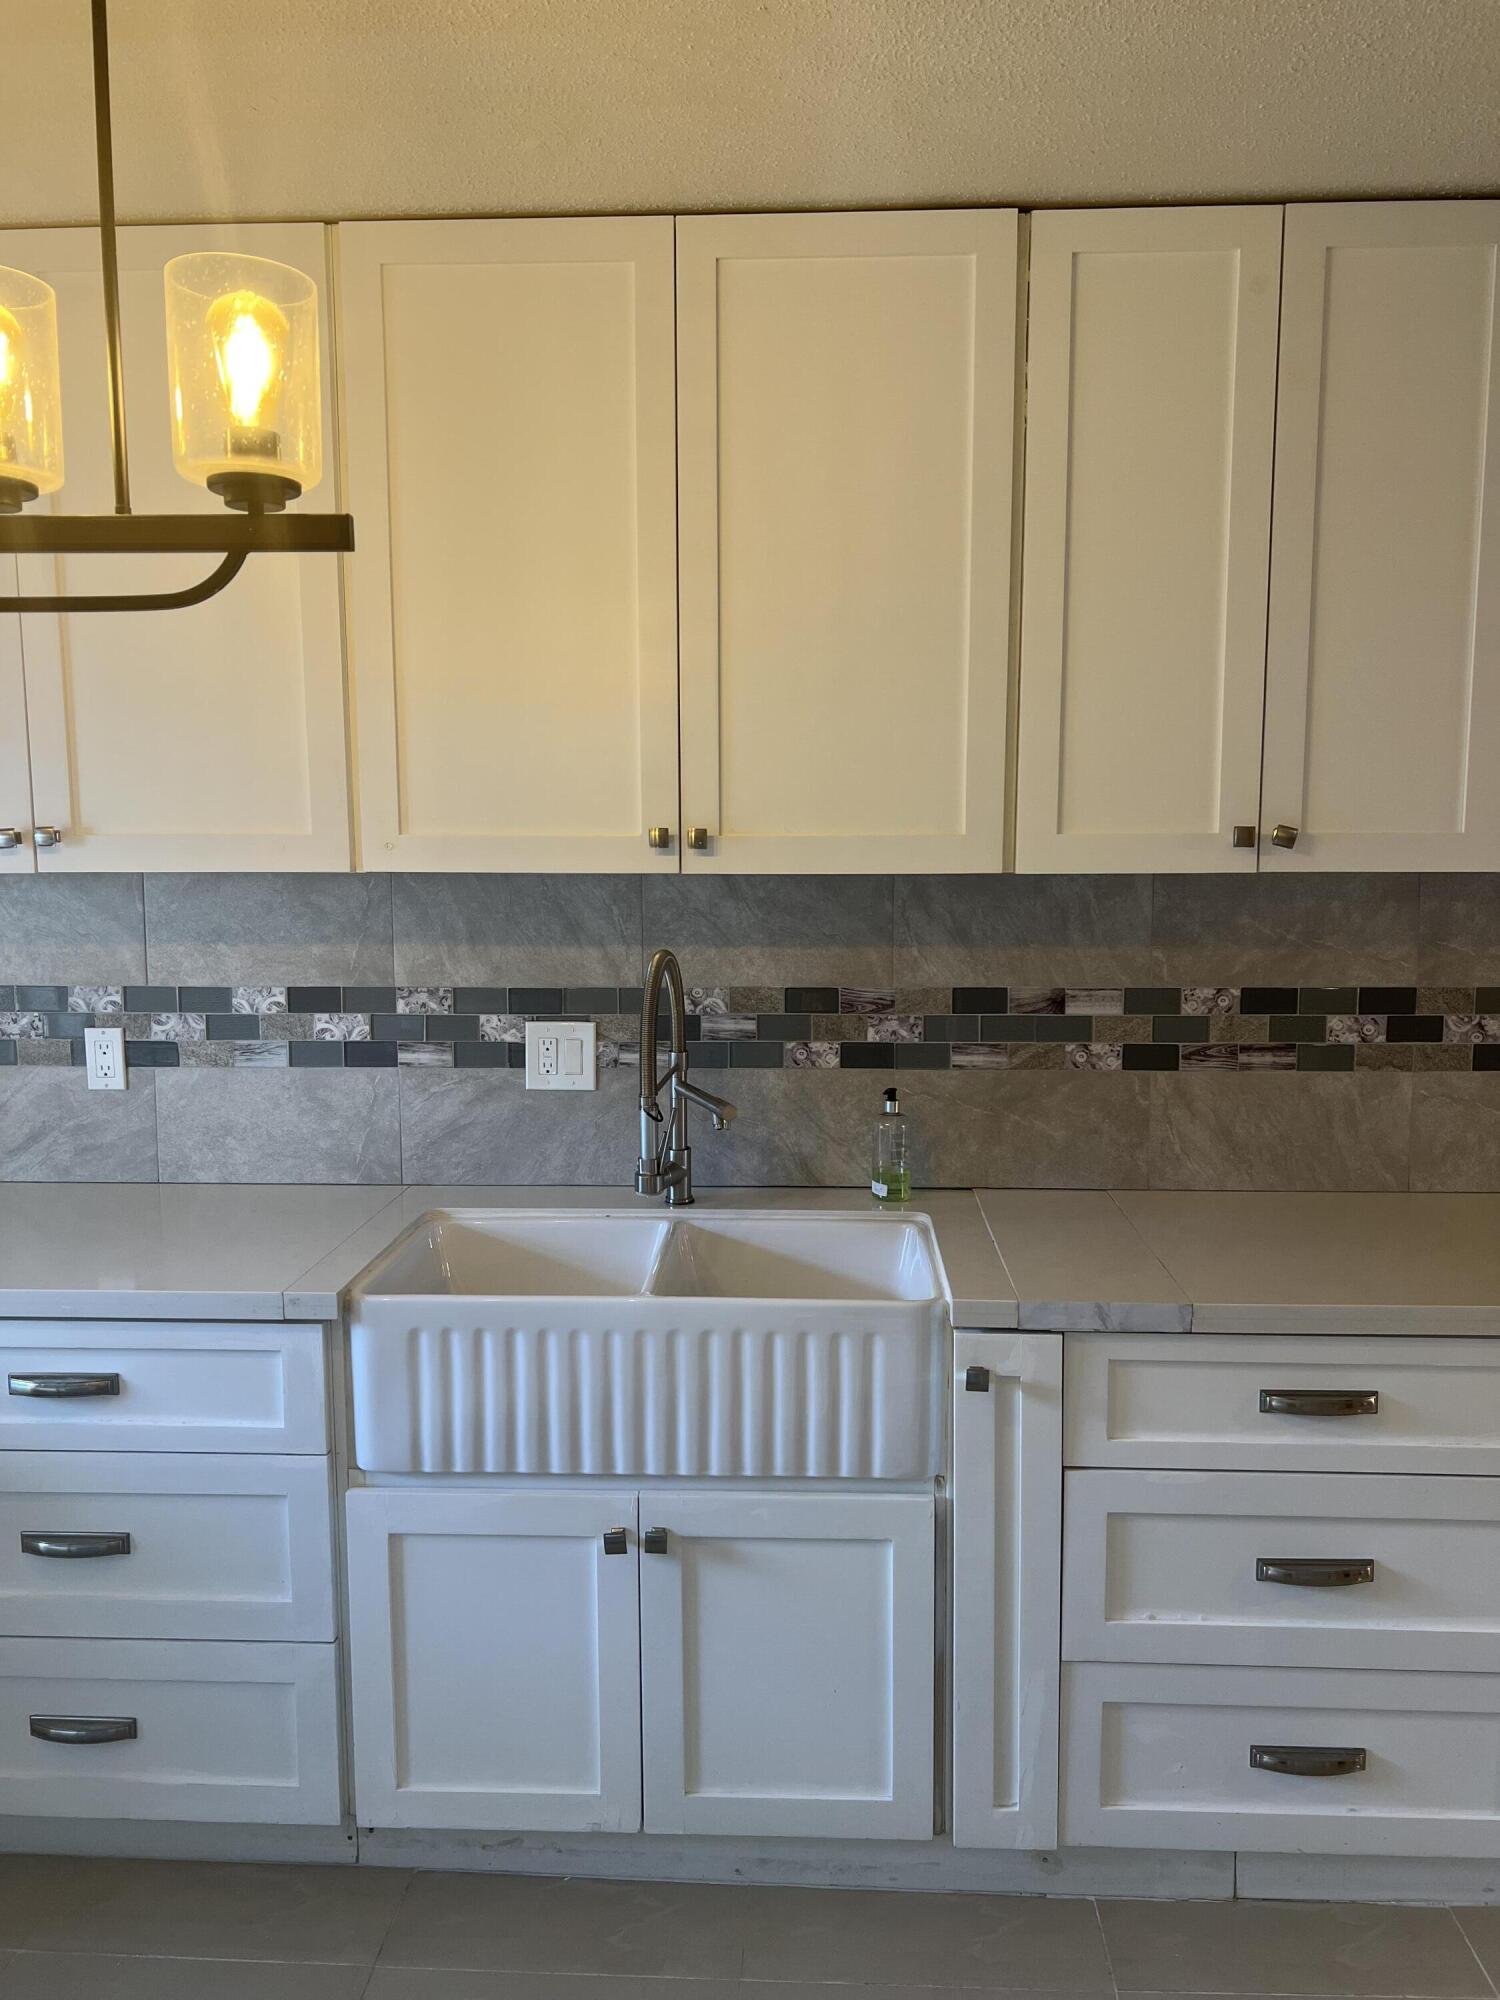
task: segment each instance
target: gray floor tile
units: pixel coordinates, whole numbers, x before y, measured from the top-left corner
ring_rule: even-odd
[[[1500,1991],[1500,1904],[1481,1907],[1466,1907],[1455,1910],[1454,1914],[1471,1946],[1492,1982]]]
[[[407,1878],[402,1871],[332,1866],[268,1866],[11,1856],[0,1858],[0,1946],[26,1949],[368,1965],[374,1960]]]
[[[381,1952],[381,1966],[579,1974],[630,1974],[652,1978],[733,1979],[740,1971],[745,1891],[724,1887],[463,1875],[418,1874],[413,1878]]]
[[[1099,1908],[1120,1992],[1163,1995],[1201,1994],[1347,1996],[1347,2000],[1375,2000],[1379,1996],[1422,1996],[1424,2000],[1490,2000],[1488,1985],[1453,1915],[1444,1909],[1371,1905],[1260,1903],[1197,1904],[1107,1901]]]
[[[0,1990],[7,2000],[361,2000],[369,1970],[363,1965],[299,1965],[199,1959],[138,1957],[21,1951],[0,1962]]]
[[[745,1979],[970,1986],[1054,1994],[1110,1991],[1112,1978],[1095,1909],[1090,1901],[953,1894],[895,1896],[884,1892],[746,1889],[742,1920],[746,1932]]]

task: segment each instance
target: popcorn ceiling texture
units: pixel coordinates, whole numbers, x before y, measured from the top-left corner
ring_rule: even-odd
[[[124,220],[450,213],[545,213],[969,203],[1039,204],[1489,192],[1496,187],[1495,106],[1500,100],[1500,10],[1489,0],[701,0],[202,0],[112,0],[117,162]],[[0,223],[74,223],[95,219],[84,0],[6,0],[6,60],[0,67]]]

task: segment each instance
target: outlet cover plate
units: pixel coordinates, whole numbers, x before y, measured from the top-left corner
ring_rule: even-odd
[[[526,1089],[594,1091],[597,1087],[596,1023],[529,1020],[525,1023],[526,1045]]]

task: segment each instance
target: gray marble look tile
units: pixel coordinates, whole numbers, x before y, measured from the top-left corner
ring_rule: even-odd
[[[1407,1185],[1411,1077],[1383,1072],[1352,1072],[1343,1074],[1240,1075],[1231,1080],[1211,1074],[1161,1074],[1151,1077],[1150,1183],[1151,1187],[1220,1190],[1404,1190]]]
[[[1500,873],[1425,874],[1420,881],[1420,926],[1417,974],[1423,982],[1434,984],[1476,985],[1500,982]]]
[[[146,958],[142,882],[140,875],[71,874],[54,876],[11,875],[0,878],[0,979],[88,984],[100,981],[142,981],[145,977]]]
[[[124,1092],[88,1092],[82,1067],[26,1067],[0,1069],[0,1180],[60,1182],[154,1182],[158,1175],[155,1075],[132,1070]]]
[[[902,1079],[903,1106],[911,1120],[914,1181],[921,1186],[1145,1187],[1151,1078],[1143,1074],[1097,1074],[1070,1072],[1063,1068],[1063,1044],[1050,1046],[1057,1067],[909,1074]],[[873,1115],[879,1090],[868,1097],[866,1110]],[[867,1086],[881,1083],[880,1077],[868,1077]]]
[[[411,1184],[531,1184],[624,1186],[634,1171],[638,1139],[632,1113],[639,1093],[638,1071],[625,1067],[602,1069],[596,1092],[527,1093],[521,1070],[402,1067],[396,1073],[400,1091],[402,1158],[400,1178]]]
[[[457,986],[631,984],[639,978],[641,946],[641,884],[638,877],[607,875],[398,874],[392,877],[396,978],[404,982],[434,980]]]
[[[1500,1191],[1500,1073],[1418,1074],[1411,1079],[1412,1090],[1410,1184],[1414,1191]]]
[[[364,1965],[290,1964],[255,1964],[241,1961],[48,1952],[13,1955],[8,1962],[0,1958],[0,1987],[7,2000],[148,2000],[277,2000],[362,2000],[369,1971]]]
[[[290,984],[382,985],[393,981],[390,878],[379,874],[229,874],[201,875],[155,874],[145,877],[147,959],[151,981],[175,984],[255,984],[270,978]],[[116,976],[131,978],[130,970],[115,968]]]
[[[272,1074],[187,1068],[157,1074],[161,1180],[168,1182],[383,1184],[400,1180],[400,1135],[396,1076],[389,1070],[293,1070]]]
[[[643,883],[643,960],[663,944],[678,952],[686,980],[705,985],[765,982],[774,987],[808,983],[846,987],[891,987],[892,880],[883,876],[652,876]]]
[[[1150,974],[1151,878],[1144,876],[959,876],[897,876],[894,905],[894,977],[898,985],[921,983],[1037,985],[1047,981],[1077,986],[1143,984]]]
[[[1415,977],[1418,952],[1418,877],[1409,874],[1229,875],[1163,875],[1155,878],[1152,929],[1155,979],[1185,985],[1227,978],[1241,984],[1298,984],[1410,980]]]

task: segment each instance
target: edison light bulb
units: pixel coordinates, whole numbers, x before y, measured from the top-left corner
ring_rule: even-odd
[[[179,471],[233,507],[272,512],[317,484],[321,469],[317,291],[309,277],[291,267],[235,252],[196,252],[170,261],[165,272],[169,368],[174,457]]]
[[[54,293],[41,281],[10,269],[0,269],[0,512],[12,513],[41,494],[53,492],[63,483],[55,307]]]
[[[279,441],[275,431],[275,416],[285,352],[290,330],[286,315],[268,299],[247,289],[222,294],[209,309],[207,320],[217,369],[230,414],[230,448],[235,449],[236,433],[254,433],[254,439],[242,437],[242,446],[275,455]]]

